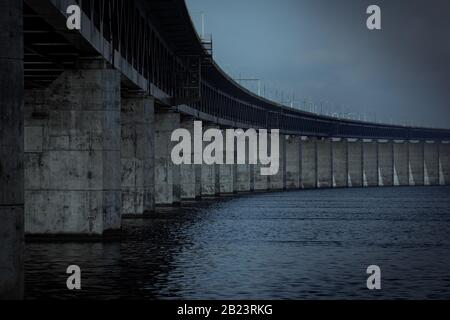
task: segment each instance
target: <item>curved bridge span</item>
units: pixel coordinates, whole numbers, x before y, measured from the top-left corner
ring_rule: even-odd
[[[156,98],[160,104],[170,107],[184,114],[192,115],[199,119],[227,126],[280,129],[287,134],[327,137],[392,139],[425,139],[450,140],[450,131],[444,130],[387,125],[339,119],[312,114],[283,106],[253,94],[238,84],[222,71],[212,58],[212,48],[202,43],[194,28],[183,0],[133,0],[129,1],[115,0],[84,1],[64,0],[26,0],[25,17],[26,83],[30,86],[46,85],[54,80],[50,75],[57,76],[62,64],[70,66],[75,64],[78,58],[100,56],[128,79],[129,90],[140,90]],[[81,6],[83,14],[81,31],[68,32],[65,27],[67,7],[75,2]],[[53,64],[42,70],[42,64],[33,64],[37,57]]]

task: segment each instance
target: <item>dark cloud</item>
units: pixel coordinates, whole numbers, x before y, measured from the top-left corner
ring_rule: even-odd
[[[358,0],[336,1],[328,0],[187,0],[191,12],[205,11],[206,15],[206,31],[213,34],[215,59],[228,71],[236,75],[257,76],[273,88],[281,89],[287,94],[295,93],[297,99],[309,97],[317,101],[332,101],[337,105],[345,105],[353,111],[364,112],[376,112],[379,119],[386,121],[393,120],[401,124],[406,120],[429,126],[450,127],[450,18],[450,2],[446,0],[378,0],[374,1]],[[366,27],[366,8],[373,3],[382,8],[382,31],[369,31]],[[198,21],[198,15],[193,14],[194,19]]]

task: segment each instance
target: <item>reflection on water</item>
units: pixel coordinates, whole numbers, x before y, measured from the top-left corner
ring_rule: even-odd
[[[176,209],[166,209],[145,220],[124,220],[123,241],[108,243],[28,243],[26,250],[26,297],[31,299],[42,298],[120,298],[250,299],[371,298],[450,298],[450,187],[426,187],[420,188],[400,188],[316,190],[253,195],[213,202],[202,202]],[[82,268],[82,291],[76,293],[66,290],[66,267],[74,263]],[[380,265],[382,272],[382,291],[369,291],[366,287],[366,268],[371,264]]]

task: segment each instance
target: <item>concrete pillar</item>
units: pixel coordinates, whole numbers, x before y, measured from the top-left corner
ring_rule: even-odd
[[[248,149],[247,151],[247,164],[236,164],[236,174],[235,191],[239,193],[243,193],[250,192],[252,189],[252,174],[254,177],[252,170],[254,170],[253,165],[248,164]]]
[[[0,57],[0,299],[19,299],[23,297],[23,217],[24,203],[23,142],[23,93],[24,89],[23,66],[23,28],[22,9],[23,1],[11,0],[6,0],[0,2],[0,42],[2,46]]]
[[[234,194],[236,179],[236,165],[234,164],[230,165],[224,164],[219,166],[219,172],[220,194],[223,195],[229,195]],[[226,159],[226,151],[224,151],[224,159]]]
[[[316,153],[317,145],[317,138],[312,137],[302,139],[301,146],[301,187],[305,189],[317,188],[317,151]]]
[[[205,197],[212,197],[216,196],[220,194],[220,165],[216,164],[209,165],[205,164],[201,164],[201,195]],[[210,126],[206,127],[205,125],[204,130],[218,128],[215,126]],[[211,142],[203,142],[203,146],[209,145]]]
[[[333,187],[337,188],[344,187],[348,187],[348,141],[345,139],[340,139],[331,141],[332,155],[332,162],[333,166],[332,171],[333,183]]]
[[[301,137],[295,136],[290,136],[286,142],[286,189],[300,189],[300,165],[301,167],[300,158],[300,149]]]
[[[174,130],[180,128],[180,114],[171,112],[157,111],[155,115],[155,206],[170,206],[179,204],[181,199],[180,182],[180,166],[174,165],[171,158],[171,152],[176,143],[177,142],[171,142],[171,136]]]
[[[383,142],[385,141],[378,141],[378,157],[379,179],[379,186],[393,186],[393,177],[394,173],[393,168],[393,142],[391,141]]]
[[[426,142],[424,145],[424,185],[429,186],[434,186],[439,185],[439,144],[436,142]]]
[[[393,161],[394,179],[393,184],[396,186],[405,186],[409,185],[409,172],[408,168],[409,162],[409,150],[408,143],[404,141],[402,142],[395,142],[394,140],[393,147]]]
[[[317,188],[332,188],[332,168],[331,145],[331,139],[318,139],[317,142]]]
[[[439,156],[440,162],[440,185],[450,185],[450,143],[446,142],[448,143],[441,143],[440,146]]]
[[[348,187],[363,187],[363,145],[361,140],[350,140],[347,145],[348,149]]]
[[[195,156],[194,143],[194,119],[189,117],[184,117],[181,122],[181,127],[189,131],[191,135],[191,164],[184,164],[180,165],[181,200],[193,200],[201,198],[201,167],[202,165],[194,163]],[[198,156],[202,156],[200,153]]]
[[[110,231],[121,230],[121,172],[120,73],[109,67],[104,61],[86,61],[81,63],[78,70],[65,71],[46,91],[30,93],[26,101],[25,142],[26,161],[25,166],[25,229],[28,234],[49,235],[89,235],[100,236]]]
[[[409,152],[409,186],[424,186],[424,142],[414,142],[410,141],[408,144]]]
[[[286,169],[286,136],[281,134],[279,136],[279,170],[277,174],[268,176],[269,184],[269,189],[274,191],[278,191],[283,190],[286,188],[286,179],[285,175]]]
[[[363,187],[371,187],[378,186],[378,145],[377,141],[367,140],[362,141],[363,151]]]
[[[150,212],[154,210],[154,100],[148,96],[142,95],[128,96],[122,96],[121,111],[121,161],[122,169],[121,173],[122,189],[122,216],[131,215],[140,215]]]

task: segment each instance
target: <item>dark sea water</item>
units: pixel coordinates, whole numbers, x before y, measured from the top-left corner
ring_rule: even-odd
[[[26,299],[56,298],[81,298],[244,299],[363,299],[398,298],[411,299],[428,298],[435,299],[450,298],[450,187],[394,188],[314,190],[252,195],[214,201],[194,203],[175,209],[164,209],[147,220],[124,220],[123,241],[107,243],[26,243]],[[66,289],[66,268],[74,263],[82,269],[82,290],[75,293]],[[378,291],[369,291],[366,286],[368,265],[377,265],[381,267],[382,289]]]

